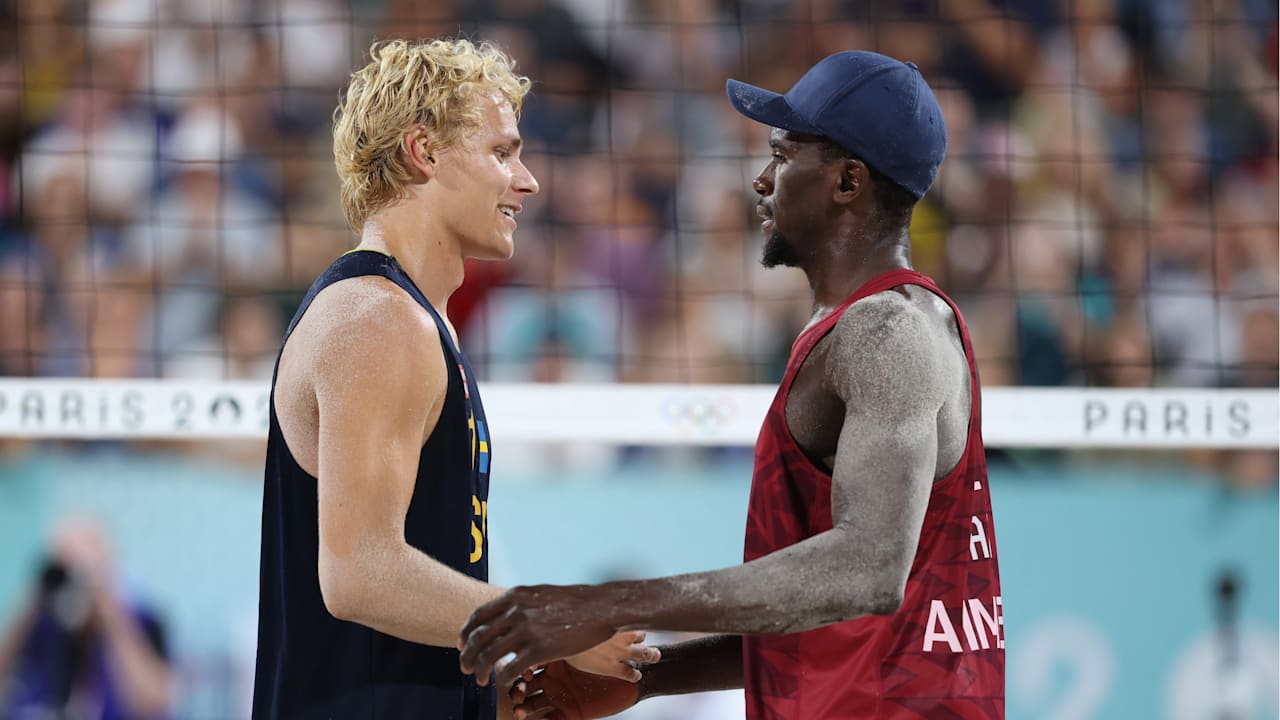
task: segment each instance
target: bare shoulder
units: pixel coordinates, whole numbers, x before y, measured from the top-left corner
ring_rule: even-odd
[[[339,281],[318,294],[285,344],[272,394],[282,432],[294,457],[307,472],[319,478],[322,448],[340,448],[345,454],[363,450],[359,432],[380,432],[385,439],[402,430],[415,435],[432,423],[431,416],[447,388],[446,364],[440,351],[440,334],[430,316],[407,293],[383,277],[367,276]],[[326,426],[331,440],[323,441]]]
[[[321,371],[331,370],[346,373],[359,369],[365,360],[382,364],[389,354],[418,355],[402,352],[407,348],[422,348],[440,344],[439,332],[432,318],[413,298],[392,282],[379,276],[364,276],[341,281],[327,288],[317,296],[293,333],[306,349],[304,364]]]
[[[445,364],[439,350],[441,338],[433,319],[414,299],[389,280],[373,275],[339,281],[318,294],[283,348],[277,382],[277,403],[312,412],[327,399],[346,403],[390,389],[401,388],[397,393],[426,393],[413,399],[430,404],[431,398],[443,391]]]
[[[930,308],[923,306],[919,300],[897,291],[885,291],[858,301],[846,310],[833,329],[831,350],[826,371],[832,389],[847,402],[854,399],[895,405],[939,407],[955,392],[954,353],[944,326]]]
[[[865,298],[849,306],[839,319],[833,331],[837,337],[850,339],[859,338],[865,340],[871,338],[881,341],[911,342],[924,328],[927,318],[909,298],[897,291],[885,291]]]
[[[936,330],[929,318],[916,303],[899,292],[887,291],[863,299],[853,304],[842,314],[832,331],[834,356],[841,361],[880,367],[908,362],[914,358],[928,362],[936,345]]]

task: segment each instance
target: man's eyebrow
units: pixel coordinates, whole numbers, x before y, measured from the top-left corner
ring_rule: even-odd
[[[522,138],[518,135],[507,135],[500,138],[500,143],[509,146],[514,151],[519,150],[523,144]]]
[[[769,134],[769,143],[770,147],[776,150],[781,149],[793,149],[799,140],[793,131],[787,130],[780,128],[773,128]]]

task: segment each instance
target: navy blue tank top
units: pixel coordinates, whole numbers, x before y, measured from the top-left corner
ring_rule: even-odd
[[[263,503],[259,619],[253,719],[373,719],[492,720],[496,714],[496,697],[491,686],[484,689],[459,671],[458,650],[409,642],[330,615],[323,602],[318,579],[318,514],[317,479],[301,468],[287,447],[276,414],[273,381]],[[405,541],[439,561],[480,581],[488,581],[487,502],[491,450],[483,408],[467,359],[454,342],[445,323],[392,256],[362,249],[341,256],[315,281],[289,327],[285,342],[316,296],[329,285],[356,276],[379,275],[397,284],[427,311],[437,324],[448,371],[448,386],[440,418],[420,454],[416,482],[405,522]]]

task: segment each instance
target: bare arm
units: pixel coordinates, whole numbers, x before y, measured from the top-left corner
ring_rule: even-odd
[[[333,324],[309,362],[319,416],[319,579],[324,600],[332,615],[414,642],[455,648],[457,630],[473,609],[502,591],[458,572],[408,544],[404,538],[404,521],[414,489],[423,439],[437,418],[449,383],[438,330],[429,316],[407,295],[388,284],[372,296],[345,305],[340,297],[320,309]]]
[[[646,667],[639,688],[639,698],[743,688],[744,683],[743,674],[742,637],[735,635],[712,635],[675,644],[660,646],[662,658],[658,663]]]
[[[332,324],[313,354],[310,367],[319,415],[319,581],[326,606],[335,617],[358,623],[404,639],[429,645],[457,647],[457,630],[476,607],[502,593],[502,589],[461,574],[404,541],[404,519],[414,491],[422,442],[438,419],[449,382],[441,345],[444,341],[433,321],[401,290],[384,286],[363,295],[320,297],[316,310]],[[642,644],[644,633],[622,632],[569,660],[583,670],[635,682],[641,676],[631,664],[658,660],[657,651]]]
[[[721,570],[646,581],[625,581],[596,586],[518,588],[474,614],[462,631],[468,643],[462,657],[463,668],[482,674],[509,651],[518,653],[498,677],[504,682],[520,668],[573,652],[619,628],[746,634],[792,633],[865,615],[893,613],[900,606],[936,470],[937,416],[945,398],[944,373],[924,317],[895,296],[884,295],[853,305],[836,326],[826,375],[830,390],[843,399],[846,409],[835,458],[832,487],[833,529],[749,563]]]
[[[710,573],[701,573],[657,581],[661,600],[635,621],[623,616],[624,624],[657,622],[661,628],[749,634],[798,632],[865,615],[894,613],[900,606],[936,470],[937,415],[945,397],[938,379],[943,375],[923,317],[898,298],[887,295],[870,298],[849,308],[833,331],[826,376],[827,386],[844,401],[845,413],[834,462],[832,489],[833,529],[746,564]],[[672,627],[696,622],[702,627]],[[623,584],[619,592],[636,592]]]
[[[155,648],[136,618],[113,596],[108,588],[102,588],[97,593],[97,615],[101,623],[108,651],[119,680],[123,699],[135,717],[150,717],[163,715],[170,710],[173,678],[170,664]]]

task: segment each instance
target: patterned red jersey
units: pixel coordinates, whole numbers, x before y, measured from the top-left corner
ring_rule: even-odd
[[[979,384],[969,333],[958,309],[926,275],[901,269],[873,278],[836,310],[801,334],[794,343],[786,372],[758,437],[745,540],[745,561],[750,561],[832,528],[831,475],[806,457],[786,425],[785,410],[789,389],[810,351],[834,326],[845,309],[862,298],[905,284],[920,285],[945,299],[955,314],[969,365],[972,385],[972,408],[966,448],[956,468],[933,486],[901,608],[892,616],[868,616],[796,634],[745,637],[744,670],[748,720],[956,719],[985,720],[1004,717],[1004,645],[1000,582],[980,418]]]

